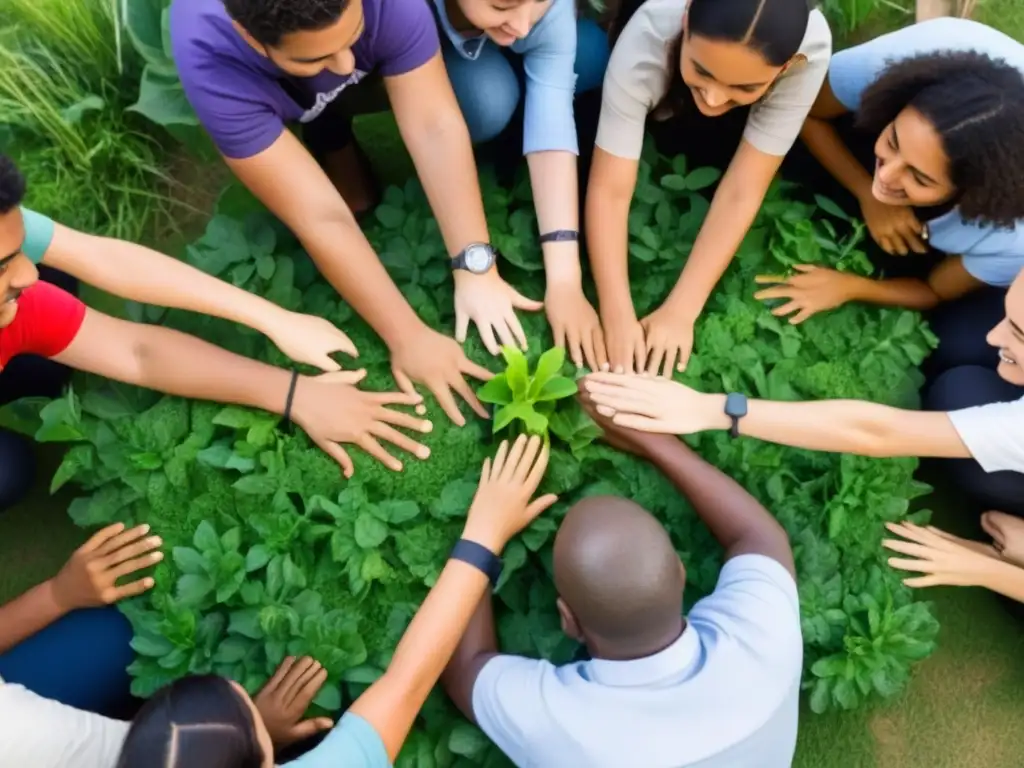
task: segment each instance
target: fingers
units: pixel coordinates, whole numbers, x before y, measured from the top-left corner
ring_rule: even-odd
[[[796,312],[802,308],[802,305],[796,300],[792,300],[779,307],[772,309],[771,312],[774,316],[781,317]]]
[[[533,470],[538,458],[546,449],[545,442],[537,435],[531,437],[525,443],[520,458],[515,467],[512,482],[522,485],[533,476]],[[546,467],[546,459],[542,462]]]
[[[301,710],[304,711],[326,681],[327,677],[327,672],[319,662],[307,656],[296,665],[297,672],[291,675],[287,682],[288,688],[285,692],[286,702],[290,703],[295,700],[304,705]],[[302,665],[303,660],[308,663]]]
[[[519,467],[528,443],[528,438],[524,435],[520,435],[513,443],[509,451],[508,457],[502,468],[502,471],[498,479],[502,482],[507,483],[514,482],[517,476]]]
[[[541,443],[539,446],[539,451],[535,450],[529,465],[529,472],[525,479],[526,484],[531,490],[531,494],[539,487],[548,466],[550,457],[550,443]]]
[[[563,333],[563,343],[557,346],[561,346],[566,350],[568,355],[574,366],[581,368],[585,360],[583,338],[586,333],[581,334],[579,327],[574,325],[570,327],[567,331]]]
[[[450,383],[451,388],[455,390],[477,415],[486,419],[489,415],[487,411],[464,379],[460,376],[455,376]]]
[[[331,358],[328,354],[324,353],[323,355],[312,358],[307,361],[310,365],[313,365],[325,372],[336,372],[342,370],[341,365]]]
[[[332,729],[334,724],[330,718],[322,717],[309,720],[303,721],[295,725],[291,732],[296,742],[309,738],[323,731]]]
[[[459,370],[462,374],[471,376],[482,381],[488,381],[493,378],[495,374],[487,369],[471,361],[464,355],[459,364]]]
[[[884,548],[917,558],[928,559],[935,553],[933,549],[927,545],[900,540],[892,539],[887,539],[882,542]]]
[[[112,603],[140,595],[151,589],[155,583],[154,578],[147,577],[118,587],[117,586],[114,590]]]
[[[430,455],[430,449],[426,446],[419,443],[392,427],[382,422],[378,422],[371,428],[372,434],[381,439],[388,441],[402,450],[422,460],[426,460]]]
[[[503,470],[508,453],[509,448],[509,444],[507,440],[503,440],[500,444],[491,465],[490,473],[486,476],[488,480],[493,480],[499,478]]]
[[[544,308],[544,304],[542,301],[531,299],[510,288],[511,292],[511,303],[514,308],[526,311],[538,311]]]
[[[637,369],[637,371],[652,376],[657,375],[666,354],[666,351],[659,340],[654,340],[647,345],[647,357],[646,364]]]
[[[359,353],[357,347],[345,333],[333,326],[335,333],[335,350],[354,358],[359,358]]]
[[[634,336],[632,348],[632,371],[639,373],[644,371],[644,364],[648,356],[648,344],[645,336],[642,335],[638,338]]]
[[[344,384],[354,386],[364,379],[367,373],[365,369],[343,371],[342,370],[326,373],[316,377],[317,381],[324,383]]]
[[[897,254],[903,256],[907,255],[909,251],[907,244],[902,235],[894,232],[890,236],[890,241]]]
[[[121,561],[117,566],[112,568],[113,564],[107,566],[110,570],[110,575],[116,581],[125,576],[155,565],[164,559],[164,555],[162,552],[149,552],[128,560]]]
[[[911,249],[918,254],[924,254],[928,252],[928,246],[917,233],[908,233],[905,237],[906,241]]]
[[[476,325],[480,334],[481,339],[486,349],[493,355],[499,354],[500,350],[500,346],[495,337],[495,327],[489,322],[477,321]]]
[[[670,434],[674,431],[668,428],[658,419],[636,414],[615,412],[612,408],[610,413],[605,413],[601,410],[608,406],[599,406],[598,411],[603,415],[612,419],[613,423],[617,426],[629,429],[651,433],[659,433]]]
[[[571,347],[572,343],[569,339],[569,334],[566,327],[556,317],[550,317],[549,321],[552,333],[553,346],[566,349],[574,363],[576,362]]]
[[[115,523],[100,530],[91,537],[80,547],[78,551],[84,554],[91,553],[103,547],[112,539],[123,532],[126,527],[124,523]],[[148,533],[148,526],[144,526],[146,530]]]
[[[939,575],[928,575],[930,576],[916,577],[904,579],[902,583],[909,588],[923,588],[946,585],[948,582]]]
[[[587,390],[596,405],[610,407],[617,411],[624,411],[650,417],[658,417],[660,409],[657,403],[644,392],[624,387],[617,387],[599,382],[593,382],[586,385]]]
[[[392,365],[392,376],[399,390],[409,395],[418,395],[410,378],[401,370]]]
[[[464,426],[466,422],[465,417],[461,414],[447,382],[442,382],[438,384],[428,384],[429,388],[434,395],[438,403],[451,421],[458,426]]]
[[[400,392],[369,393],[372,401],[376,404],[381,406],[396,405],[414,406],[422,403],[422,396],[415,392],[411,394],[404,391]]]
[[[98,547],[93,550],[96,555],[106,558],[121,549],[140,540],[148,534],[151,526],[143,524],[122,532],[108,538]],[[122,561],[115,559],[107,563],[107,567]],[[149,547],[141,551],[147,551],[153,547]],[[129,554],[127,557],[134,556]]]
[[[682,359],[682,349],[680,345],[675,344],[671,344],[666,351],[665,359],[661,374],[665,378],[671,379],[678,365],[680,371],[683,367],[680,362]]]
[[[377,419],[380,421],[398,427],[426,434],[432,432],[433,425],[431,421],[418,418],[410,414],[400,411],[383,407],[378,410]]]
[[[468,314],[462,310],[456,309],[456,320],[455,339],[461,344],[465,342],[467,338],[470,319]]]
[[[798,313],[789,319],[789,323],[794,326],[802,323],[817,313],[817,311],[806,307],[803,307]]]
[[[491,457],[485,458],[481,472],[481,482],[488,482],[491,478],[492,469],[491,468]]]
[[[887,563],[892,567],[900,570],[923,573],[933,573],[936,568],[936,564],[928,560],[909,559],[901,558],[890,558]]]
[[[793,287],[784,283],[781,285],[755,292],[753,297],[757,300],[767,300],[784,298],[788,299],[793,297]]]
[[[318,447],[338,463],[341,468],[345,478],[351,478],[354,473],[354,466],[351,459],[346,450],[336,443],[314,437],[314,441]]]
[[[584,335],[585,354],[592,370],[597,371],[606,371],[609,367],[608,355],[603,332],[599,324],[590,333]],[[589,346],[589,351],[585,350]]]
[[[784,275],[757,275],[754,279],[755,284],[762,285],[766,285],[783,284],[787,282],[788,277]]]
[[[895,247],[891,239],[887,236],[881,236],[875,239],[882,249],[887,253],[891,255],[895,253]]]
[[[390,454],[371,434],[363,434],[355,443],[368,454],[393,471],[401,471],[403,467],[402,462],[398,459]]]
[[[520,348],[525,352],[528,348],[528,340],[520,321],[514,311],[510,312],[505,321],[511,332],[519,343]]]
[[[285,678],[293,666],[296,660],[294,656],[290,656],[285,658],[283,662],[278,667],[269,681],[264,685],[262,690],[269,693],[278,687]]]
[[[527,507],[526,511],[527,519],[532,520],[536,518],[558,500],[558,496],[554,494],[548,494],[531,502]]]

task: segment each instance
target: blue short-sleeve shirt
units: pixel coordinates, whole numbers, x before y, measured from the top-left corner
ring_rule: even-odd
[[[384,744],[376,730],[363,718],[353,714],[346,714],[335,727],[318,746],[301,757],[284,765],[283,768],[392,768]]]

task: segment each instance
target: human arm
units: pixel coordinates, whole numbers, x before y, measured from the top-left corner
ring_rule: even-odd
[[[157,564],[164,557],[157,549],[163,542],[158,536],[148,537],[149,525],[142,525],[129,530],[121,523],[103,528],[75,551],[57,575],[0,607],[0,655],[74,610],[110,604],[143,593],[153,586],[152,578],[147,577],[116,585],[118,580]]]
[[[349,711],[367,721],[379,733],[391,761],[396,758],[421,707],[454,653],[465,630],[489,588],[487,577],[478,569],[461,561],[449,560],[404,634],[384,675],[356,700]],[[508,540],[557,500],[551,494],[530,502],[547,468],[548,448],[538,439],[521,436],[511,447],[503,441],[493,461],[485,461],[479,488],[470,509],[462,538],[475,542],[499,555]]]
[[[949,458],[968,458],[972,455],[949,414],[940,412],[912,411],[858,400],[830,400],[803,402],[787,402],[749,399],[747,415],[738,421],[741,435],[808,450],[842,452],[875,457],[927,456]],[[584,379],[584,387],[597,405],[619,425],[641,430],[673,434],[690,434],[703,431],[729,429],[732,421],[725,413],[725,395],[700,393],[680,383],[648,378],[610,374],[594,374]]]
[[[455,256],[471,243],[489,243],[489,236],[470,136],[445,70],[439,51],[430,61],[415,70],[385,78],[385,84],[400,132],[412,158],[426,195],[438,222],[448,253],[438,257],[447,259]],[[461,269],[454,272],[455,288],[456,340],[465,341],[470,320],[478,326],[484,346],[493,354],[497,354],[501,345],[528,347],[525,335],[514,309],[539,310],[543,304],[524,297],[501,278],[496,264],[485,274],[477,275]]]
[[[850,301],[856,301],[885,306],[896,306],[921,311],[933,308],[943,302],[953,300],[986,284],[966,271],[961,256],[951,256],[936,266],[926,278],[891,278],[877,279],[812,265],[796,265],[794,274],[785,277],[759,276],[756,280],[758,284],[774,286],[757,292],[755,298],[761,300],[786,299],[785,303],[772,309],[772,314],[779,316],[790,316],[790,323],[797,324],[820,312],[834,309]]]
[[[329,357],[331,353],[340,351],[353,356],[357,355],[356,348],[344,333],[324,319],[289,311],[253,294],[205,273],[183,262],[137,244],[116,239],[91,235],[57,224],[54,228],[52,239],[43,256],[42,263],[69,274],[84,282],[114,295],[141,303],[184,310],[221,318],[250,327],[267,336],[287,355],[298,362],[314,365],[324,370],[337,370],[341,367]]]

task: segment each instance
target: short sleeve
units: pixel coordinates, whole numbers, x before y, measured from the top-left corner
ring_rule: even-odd
[[[73,708],[39,696],[19,685],[5,683],[0,679],[0,708],[4,721],[0,733],[0,766],[30,766],[34,768],[114,768],[131,724]]]
[[[523,150],[525,154],[543,151],[566,151],[578,154],[578,145],[573,106],[576,79],[575,64],[577,41],[577,29],[573,0],[553,0],[552,5],[527,39],[529,46],[523,53],[525,79],[524,140]]]
[[[948,416],[961,439],[973,457],[986,472],[1009,471],[1024,472],[1024,400],[994,403],[949,412]]]
[[[32,210],[22,207],[21,210],[25,234],[21,249],[25,256],[36,265],[40,264],[49,248],[53,238],[55,229],[55,224],[53,220]]]
[[[964,255],[961,260],[965,270],[978,280],[992,286],[999,287],[1007,287],[1011,285],[1024,266],[1024,253],[1019,254],[980,255]]]
[[[386,77],[402,75],[420,68],[434,57],[439,51],[440,43],[435,19],[426,0],[385,0],[381,5],[378,38],[375,50],[381,74]]]
[[[833,55],[828,72],[829,86],[836,99],[850,112],[859,109],[862,94],[867,88],[882,72],[892,52],[883,36],[863,44],[842,50]]]
[[[318,746],[296,760],[286,763],[283,768],[390,768],[387,752],[382,740],[377,732],[365,719],[353,714],[345,714],[337,725]]]
[[[763,100],[751,109],[744,133],[744,139],[759,151],[771,156],[784,157],[798,137],[810,111],[814,104],[828,71],[831,48],[831,33],[826,20],[820,11],[815,11],[809,16],[807,38],[811,41],[805,60],[793,63],[792,71],[780,77]]]
[[[0,330],[0,368],[6,366],[12,358],[20,354],[34,354],[46,357],[53,357],[64,351],[76,337],[84,320],[86,307],[78,298],[51,284],[40,281],[24,291],[18,302],[18,311],[10,325]]]
[[[549,662],[517,656],[501,655],[488,661],[478,675],[473,688],[472,702],[473,714],[480,728],[505,754],[516,765],[530,765],[530,745],[538,743],[539,736],[550,719],[545,715],[546,709],[543,699],[543,680],[546,675],[554,673],[555,669]]]

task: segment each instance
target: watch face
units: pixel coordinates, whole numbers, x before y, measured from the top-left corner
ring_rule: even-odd
[[[483,245],[473,245],[468,247],[465,253],[465,264],[467,269],[474,273],[482,273],[487,271],[491,266],[493,262],[492,255],[490,249]]]

